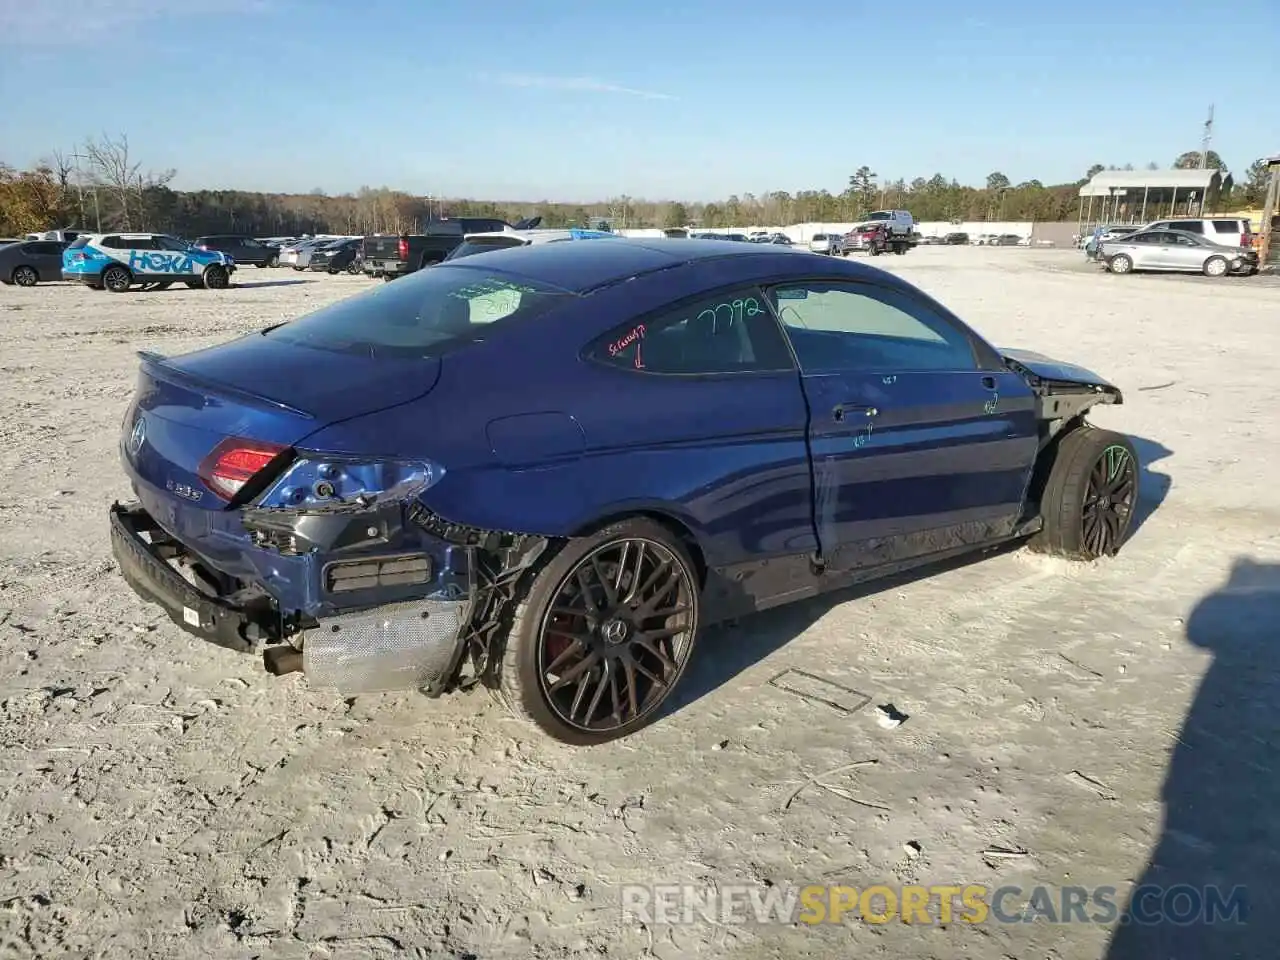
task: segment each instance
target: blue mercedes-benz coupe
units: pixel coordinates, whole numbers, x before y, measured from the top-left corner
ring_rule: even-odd
[[[483,253],[437,267],[222,345],[174,357],[143,354],[137,391],[122,424],[121,453],[137,502],[111,507],[112,546],[126,582],[195,636],[240,651],[260,653],[272,674],[303,670],[310,680],[348,693],[414,687],[432,695],[481,682],[502,689],[512,706],[560,741],[586,745],[630,733],[655,718],[689,662],[699,630],[709,624],[1013,539],[1071,558],[1113,555],[1129,531],[1138,495],[1138,463],[1130,440],[1084,421],[1092,405],[1121,403],[1121,391],[1091,371],[1032,353],[997,350],[931,297],[890,273],[840,259],[724,241],[620,239],[610,243],[551,243]]]

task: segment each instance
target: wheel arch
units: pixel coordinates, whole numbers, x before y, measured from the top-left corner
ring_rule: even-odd
[[[570,534],[570,539],[588,536],[599,530],[627,519],[640,518],[651,520],[664,528],[678,538],[688,551],[694,563],[700,589],[706,585],[708,569],[704,550],[691,524],[671,510],[659,506],[645,505],[627,509],[619,509],[611,511],[579,526]]]

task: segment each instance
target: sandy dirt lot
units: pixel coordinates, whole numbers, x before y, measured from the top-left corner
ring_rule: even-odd
[[[245,270],[235,290],[104,294],[58,284],[0,293],[0,956],[130,958],[645,957],[1061,958],[1271,956],[1280,847],[1280,690],[1275,659],[1280,636],[1280,417],[1276,414],[1280,289],[1273,281],[1118,277],[1080,270],[1078,252],[927,248],[877,261],[936,294],[1001,346],[1027,346],[1092,367],[1122,385],[1127,403],[1099,412],[1094,422],[1132,434],[1144,459],[1142,524],[1118,559],[1076,566],[1019,551],[762,615],[705,636],[671,715],[625,742],[576,752],[538,737],[482,692],[435,701],[407,692],[346,701],[186,636],[126,588],[110,562],[105,509],[129,493],[116,457],[117,430],[134,382],[136,349],[178,352],[230,338],[368,288],[364,279]],[[892,884],[1019,885],[1004,911],[1020,910],[1035,885],[1115,886],[1121,907],[1134,883],[1247,885],[1254,924],[1154,944],[1133,927],[1113,946],[1109,923],[755,925],[622,921],[620,884]],[[862,709],[836,709],[769,684],[790,667],[866,696]],[[895,730],[876,723],[880,703],[909,715]]]

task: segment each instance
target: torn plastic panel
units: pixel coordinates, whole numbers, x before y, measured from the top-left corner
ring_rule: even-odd
[[[1003,360],[1009,368],[1024,378],[1033,391],[1036,415],[1041,424],[1039,448],[1043,450],[1070,425],[1081,420],[1090,408],[1100,404],[1123,404],[1123,395],[1119,388],[1107,383],[1093,380],[1070,380],[1051,378],[1039,374],[1030,366],[1007,354]]]
[[[417,687],[430,696],[492,680],[520,580],[548,546],[546,537],[478,528],[441,518],[416,499],[392,501],[373,496],[291,506],[253,506],[242,509],[243,526],[265,557],[292,558],[307,565],[307,612],[311,621],[303,639],[301,668],[320,683],[348,692]]]

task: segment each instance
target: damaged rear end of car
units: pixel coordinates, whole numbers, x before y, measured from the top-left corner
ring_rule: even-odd
[[[517,581],[548,545],[542,536],[480,529],[448,521],[429,508],[429,492],[447,476],[444,464],[380,430],[430,393],[440,377],[441,355],[467,344],[455,342],[435,314],[427,344],[413,341],[417,328],[401,321],[398,344],[353,344],[303,325],[297,334],[272,335],[276,328],[173,359],[142,353],[137,391],[121,426],[120,455],[137,500],[110,507],[111,542],[121,575],[140,597],[161,607],[176,624],[198,638],[239,652],[261,655],[266,670],[278,675],[302,670],[311,682],[347,694],[415,688],[434,696],[481,679]],[[397,314],[395,301],[416,295],[407,287],[378,297],[382,317],[421,319],[425,307]],[[475,282],[464,299],[436,298],[431,309],[475,308]],[[332,441],[345,426],[370,452]]]

